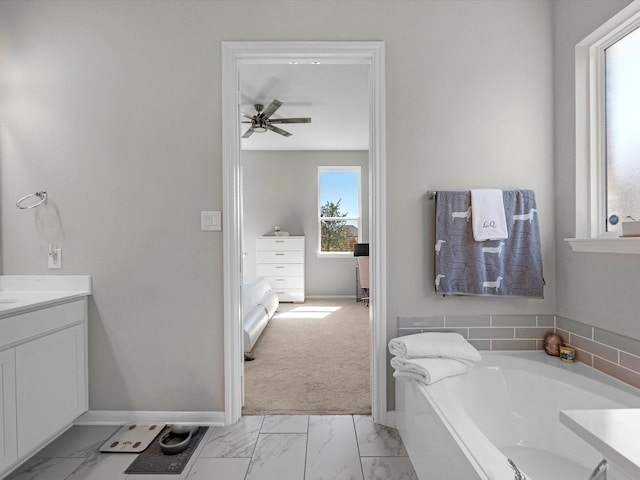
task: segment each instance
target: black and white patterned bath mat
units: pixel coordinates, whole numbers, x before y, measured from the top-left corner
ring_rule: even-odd
[[[189,444],[185,450],[175,455],[165,455],[160,448],[159,440],[163,436],[159,436],[144,452],[140,453],[125,471],[126,474],[181,474],[195,450],[207,431],[209,427],[200,427],[197,432],[193,435]],[[168,426],[162,433],[169,430]]]

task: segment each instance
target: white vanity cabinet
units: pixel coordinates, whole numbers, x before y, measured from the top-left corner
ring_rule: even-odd
[[[2,433],[0,449],[0,477],[68,428],[76,417],[88,410],[87,362],[86,343],[87,297],[63,303],[51,305],[10,315],[0,313],[0,379],[2,402]]]
[[[2,433],[0,436],[0,474],[17,461],[16,428],[16,395],[15,372],[15,353],[14,349],[4,351],[0,351],[0,425]]]
[[[18,409],[17,416],[18,456],[26,455],[40,445],[43,439],[48,439],[59,433],[61,429],[67,427],[78,416],[86,411],[84,371],[84,327],[80,324],[29,342],[16,347],[16,394]]]
[[[266,278],[272,289],[277,295],[280,302],[304,302],[305,298],[305,236],[289,236],[285,237],[269,236],[256,238],[256,274]]]

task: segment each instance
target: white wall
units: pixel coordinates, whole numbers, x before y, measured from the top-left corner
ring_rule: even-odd
[[[388,322],[389,337],[397,335],[397,315],[555,312],[555,254],[553,164],[552,6],[542,0],[324,1],[106,1],[30,0],[0,3],[0,74],[2,263],[4,274],[46,274],[46,240],[34,224],[34,211],[18,211],[13,204],[22,195],[46,188],[63,221],[63,273],[92,274],[95,292],[90,307],[90,408],[96,410],[223,410],[222,236],[199,231],[199,210],[222,210],[221,158],[220,45],[221,40],[382,40],[386,42]],[[533,188],[537,193],[547,287],[545,300],[442,298],[432,294],[433,204],[424,199],[427,189],[471,187]]]
[[[533,313],[553,313],[555,308],[554,230],[552,96],[552,51],[551,8],[549,3],[539,1],[473,2],[428,2],[430,12],[412,17],[420,19],[422,38],[414,38],[395,51],[391,45],[386,65],[392,83],[387,90],[388,118],[388,168],[387,175],[389,204],[388,235],[389,312],[409,315]],[[471,187],[530,188],[536,192],[541,228],[544,276],[547,283],[544,300],[437,297],[433,295],[433,201],[426,200],[425,192],[430,189],[467,189]],[[407,112],[406,122],[396,122],[403,112]]]
[[[640,269],[640,255],[574,253],[563,239],[575,237],[575,117],[574,48],[577,43],[630,3],[630,0],[586,1],[582,0],[559,0],[554,3],[555,102],[556,138],[555,146],[556,168],[557,224],[556,228],[558,293],[557,314],[640,340],[640,323],[638,319],[638,307],[637,280]]]
[[[246,276],[255,276],[255,237],[265,235],[272,235],[274,224],[293,235],[302,235],[306,236],[305,275],[306,296],[355,296],[355,258],[318,258],[318,247],[318,166],[361,166],[361,203],[363,222],[361,229],[363,242],[368,242],[368,151],[242,151],[243,174],[243,208],[244,260],[243,271]]]

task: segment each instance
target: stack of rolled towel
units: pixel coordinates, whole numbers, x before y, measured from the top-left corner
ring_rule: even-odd
[[[410,335],[392,339],[388,345],[390,353],[395,356],[391,359],[391,366],[395,369],[394,377],[407,377],[428,385],[447,377],[461,374],[469,371],[474,362],[481,360],[481,356],[475,347],[465,340],[463,336],[454,332],[430,332]]]

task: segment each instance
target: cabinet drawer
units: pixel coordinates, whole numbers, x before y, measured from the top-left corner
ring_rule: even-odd
[[[284,289],[304,289],[304,277],[266,277],[272,289],[277,292],[278,290],[282,291]]]
[[[304,251],[256,251],[256,261],[258,264],[269,263],[304,263]]]
[[[294,289],[290,290],[284,290],[275,292],[277,295],[280,302],[293,302],[295,303],[300,302],[304,302],[305,299],[304,290],[300,289]]]
[[[261,251],[292,251],[290,250],[304,251],[304,237],[260,237],[256,239],[256,250]]]
[[[256,268],[256,272],[258,276],[296,277],[304,277],[304,265],[300,264],[258,264]]]
[[[0,320],[0,349],[6,346],[35,337],[60,328],[82,322],[85,315],[85,300],[77,300],[71,302],[5,318]]]

